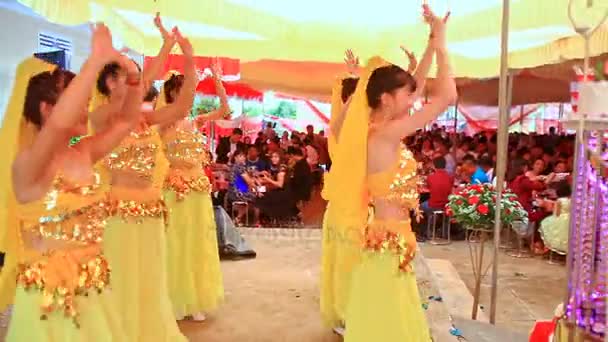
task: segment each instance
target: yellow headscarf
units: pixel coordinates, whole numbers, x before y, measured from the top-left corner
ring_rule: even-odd
[[[31,145],[37,133],[37,128],[32,124],[26,121],[23,115],[24,103],[28,84],[31,77],[43,72],[55,70],[56,66],[32,57],[23,61],[17,68],[12,93],[7,106],[2,126],[0,130],[0,146],[3,146],[3,157],[5,164],[0,169],[0,248],[5,254],[4,265],[0,274],[0,310],[12,303],[14,297],[16,285],[16,266],[23,257],[25,252],[20,241],[19,223],[16,214],[17,203],[12,185],[12,163],[19,152]]]
[[[159,109],[164,107],[168,105],[165,92],[164,89],[164,82],[160,89],[159,94],[159,95],[156,102],[155,109]],[[177,76],[181,74],[178,71],[172,70],[168,72],[167,73],[163,79],[165,83],[167,81],[174,75]]]
[[[391,64],[379,57],[372,57],[368,62],[361,75],[347,111],[344,120],[340,133],[340,143],[335,146],[334,160],[332,164],[331,175],[331,181],[328,185],[327,193],[331,201],[332,211],[337,217],[330,219],[341,229],[345,229],[350,237],[352,232],[363,232],[368,214],[368,194],[366,182],[367,166],[367,146],[370,114],[371,110],[367,100],[366,89],[371,75],[376,69]]]

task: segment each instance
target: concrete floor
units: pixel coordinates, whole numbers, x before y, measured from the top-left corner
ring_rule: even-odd
[[[566,266],[549,264],[545,259],[540,258],[520,259],[511,257],[502,252],[499,256],[499,266],[497,320],[497,325],[522,333],[528,334],[536,320],[552,319],[555,308],[565,297],[566,283]],[[474,286],[474,281],[468,247],[465,242],[456,242],[451,245],[445,246],[433,246],[426,244],[422,247],[425,257],[449,260],[457,271],[460,277],[472,293]],[[481,304],[485,310],[486,316],[489,316],[490,298],[491,272],[482,282],[482,289]]]
[[[258,253],[258,259],[222,263],[225,278],[226,302],[219,311],[204,323],[183,322],[179,325],[191,341],[236,341],[267,342],[314,341],[325,342],[342,340],[323,327],[319,319],[318,304],[319,263],[321,254],[320,230],[277,230],[258,229],[242,231]],[[536,319],[551,319],[555,307],[561,300],[564,288],[565,270],[563,266],[550,265],[540,259],[516,259],[501,255],[497,319],[500,329],[512,330],[520,336],[527,336]],[[426,259],[448,259],[469,289],[474,286],[467,245],[462,241],[448,246],[420,245]],[[437,342],[447,342],[453,339],[448,333],[449,324],[446,310],[438,304],[430,303],[429,321]],[[489,311],[489,276],[483,282],[481,305]],[[424,297],[437,294],[432,285],[421,289]],[[428,284],[425,273],[418,267],[418,281]],[[475,326],[459,320],[463,331]],[[470,308],[460,308],[461,312],[469,313]],[[468,338],[467,341],[482,341],[483,339]],[[512,338],[504,341],[520,341]]]

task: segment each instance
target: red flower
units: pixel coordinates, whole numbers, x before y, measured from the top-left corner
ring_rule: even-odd
[[[473,185],[469,187],[471,188],[469,189],[475,190],[473,191],[481,192],[482,190],[482,186],[480,185]]]
[[[452,216],[453,214],[453,212],[451,208],[449,207],[448,206],[445,210],[446,215],[448,216]]]
[[[468,198],[468,202],[470,205],[474,205],[478,203],[479,201],[479,197],[475,196]]]
[[[477,211],[481,214],[484,215],[488,214],[489,210],[488,206],[482,204],[477,207]]]
[[[462,205],[463,203],[463,201],[459,199],[459,200],[456,201],[456,205]]]

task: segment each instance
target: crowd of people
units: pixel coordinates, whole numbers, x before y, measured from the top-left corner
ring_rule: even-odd
[[[216,164],[215,169],[219,174],[216,184],[225,197],[225,205],[231,209],[235,202],[235,220],[237,224],[243,224],[248,210],[254,212],[254,221],[247,223],[256,226],[276,225],[280,226],[299,221],[304,203],[310,200],[313,191],[321,186],[323,174],[330,166],[327,142],[323,131],[314,134],[314,126],[308,125],[306,133],[292,132],[290,136],[286,130],[280,138],[270,122],[265,129],[260,131],[253,143],[248,137],[244,137],[241,129],[235,128],[230,136],[221,138],[216,149]]]
[[[574,136],[558,133],[552,126],[547,134],[537,134],[511,133],[509,137],[506,182],[506,187],[516,194],[520,203],[528,213],[530,232],[537,235],[535,246],[530,246],[539,254],[545,254],[548,250],[561,254],[567,253],[567,241],[569,209],[569,199],[571,191],[572,172],[574,156]],[[495,167],[497,152],[496,132],[482,132],[473,136],[453,133],[434,125],[430,130],[420,131],[406,139],[406,143],[413,152],[419,162],[421,178],[422,209],[427,213],[443,209],[448,202],[448,197],[460,184],[472,184],[495,183]],[[427,238],[421,231],[419,238]]]

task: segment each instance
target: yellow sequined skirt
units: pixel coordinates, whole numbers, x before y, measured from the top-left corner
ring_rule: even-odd
[[[108,219],[104,237],[104,250],[112,269],[112,289],[123,325],[130,341],[162,342],[173,341],[187,341],[177,326],[168,293],[166,269],[166,236],[162,202],[158,201],[138,202],[129,201],[120,205],[113,203],[118,209],[114,211],[114,216]]]
[[[14,308],[6,341],[50,342],[63,341],[111,342],[130,341],[124,334],[122,327],[122,316],[114,305],[115,301],[111,299],[112,293],[107,291],[102,293],[92,292],[86,297],[78,296],[75,300],[80,312],[80,328],[75,327],[73,321],[60,314],[49,315],[45,320],[40,319],[40,304],[43,300],[43,294],[26,290],[21,286],[17,286]]]
[[[366,237],[365,245],[360,264],[353,270],[349,302],[346,315],[346,327],[345,342],[356,342],[382,341],[391,342],[426,342],[431,341],[430,332],[426,319],[417,285],[416,278],[410,263],[414,251],[409,248],[415,247],[415,238],[409,228],[409,222],[384,222],[377,220],[370,224]]]
[[[350,291],[350,286],[353,268],[360,262],[361,254],[361,247],[358,233],[354,232],[350,234],[343,229],[338,228],[339,223],[331,221],[336,221],[335,216],[331,216],[331,207],[329,204],[324,215],[323,225],[320,298],[320,307],[322,319],[325,325],[331,328],[339,326],[343,324]]]
[[[176,314],[181,316],[214,311],[223,300],[224,294],[222,273],[220,266],[216,226],[211,198],[209,192],[193,191],[181,199],[171,190],[165,190],[165,200],[170,211],[167,235],[167,265],[169,293],[173,306],[173,310]]]
[[[32,262],[19,265],[16,293],[12,318],[7,337],[7,341],[127,341],[112,294],[107,288],[110,279],[110,273],[106,259],[100,254],[96,254],[97,248],[93,246],[76,249],[55,251],[41,257]]]

